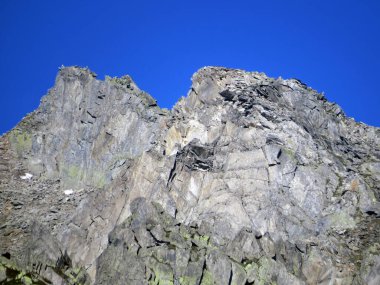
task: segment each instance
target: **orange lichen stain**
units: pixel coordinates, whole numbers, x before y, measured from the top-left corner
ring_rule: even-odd
[[[356,191],[354,192],[358,191],[359,187],[359,181],[357,179],[353,179],[355,180],[352,180],[350,187],[351,192],[352,191]]]

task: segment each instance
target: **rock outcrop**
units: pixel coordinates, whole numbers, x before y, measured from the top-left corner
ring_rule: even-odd
[[[345,116],[341,108],[298,80],[272,79],[261,73],[207,66],[193,75],[191,88],[187,97],[180,100],[171,110],[161,109],[150,95],[139,89],[129,76],[99,80],[93,72],[80,67],[65,67],[59,71],[55,85],[42,100],[39,108],[27,116],[13,129],[0,138],[0,284],[238,284],[380,284],[380,129],[356,122]]]

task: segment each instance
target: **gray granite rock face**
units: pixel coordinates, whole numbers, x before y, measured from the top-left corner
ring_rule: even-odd
[[[19,282],[26,284],[311,284],[379,284],[380,274],[380,129],[365,125],[345,116],[341,108],[298,80],[272,79],[261,73],[215,67],[204,67],[194,74],[189,94],[175,105],[172,110],[160,109],[152,97],[138,88],[129,76],[99,80],[93,72],[79,67],[66,67],[59,71],[55,85],[42,100],[39,108],[27,116],[12,130],[0,138],[0,283]]]

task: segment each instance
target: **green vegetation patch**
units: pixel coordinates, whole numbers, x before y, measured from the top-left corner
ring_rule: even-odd
[[[12,147],[16,152],[19,156],[20,156],[30,151],[32,147],[32,137],[30,133],[20,130],[12,130],[10,134],[10,142]]]
[[[214,281],[214,279],[212,274],[209,270],[205,270],[204,269],[202,278],[201,283],[201,285],[212,285],[217,284]]]
[[[160,263],[157,263],[153,270],[155,276],[153,280],[151,280],[150,284],[153,285],[173,285],[174,283],[174,278],[173,273],[171,269],[168,265]]]
[[[352,217],[345,211],[340,211],[329,216],[329,220],[331,227],[333,227],[337,229],[351,229],[355,227],[356,223],[353,217]]]

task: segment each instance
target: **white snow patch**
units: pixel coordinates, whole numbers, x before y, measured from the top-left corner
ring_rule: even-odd
[[[73,190],[71,189],[66,189],[68,190],[64,190],[64,194],[66,195],[70,195],[73,194]]]
[[[20,176],[21,179],[26,180],[30,180],[33,176],[33,175],[29,173],[25,173],[25,175],[24,176]]]

